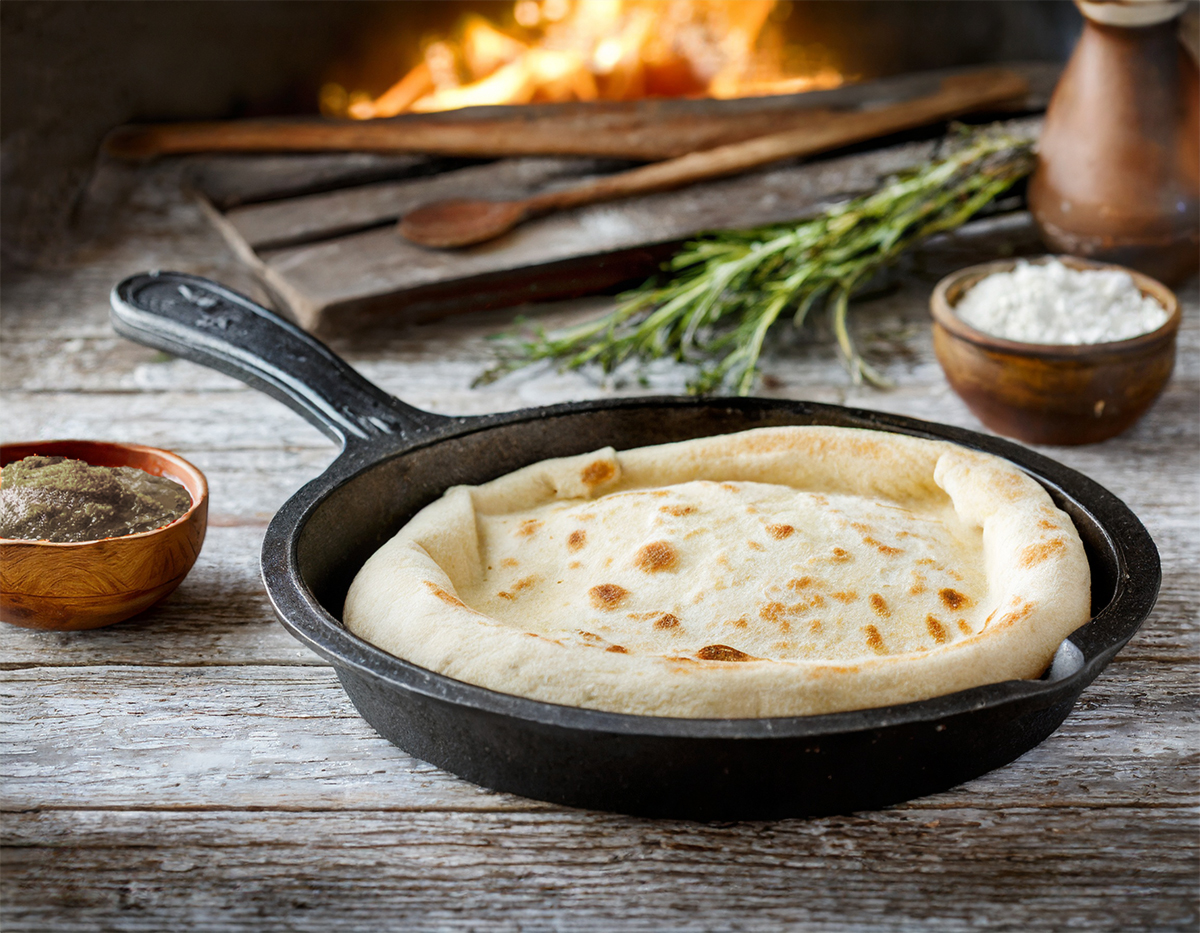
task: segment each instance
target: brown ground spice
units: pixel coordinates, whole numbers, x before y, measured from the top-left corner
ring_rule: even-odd
[[[191,496],[178,482],[130,467],[104,467],[62,457],[34,455],[4,466],[0,473],[0,537],[25,540],[44,540],[56,543],[81,542],[128,535],[160,528],[180,518],[191,507]]]

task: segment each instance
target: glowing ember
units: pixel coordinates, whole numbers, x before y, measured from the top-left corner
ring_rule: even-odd
[[[721,98],[792,93],[841,85],[842,75],[828,66],[806,74],[788,74],[782,64],[782,43],[771,17],[775,0],[519,0],[513,5],[511,30],[502,29],[475,14],[463,20],[458,41],[442,38],[426,43],[423,60],[379,97],[329,84],[321,90],[321,110],[328,115],[367,119],[480,105],[583,100],[624,100],[645,97],[706,96]]]

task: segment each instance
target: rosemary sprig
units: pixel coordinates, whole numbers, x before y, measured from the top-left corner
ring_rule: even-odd
[[[875,192],[831,207],[818,217],[800,223],[718,232],[689,243],[664,266],[665,282],[652,281],[619,297],[618,308],[603,317],[549,334],[538,327],[530,338],[502,334],[498,364],[478,379],[481,384],[538,360],[555,359],[571,370],[596,362],[608,373],[630,357],[646,360],[669,356],[699,365],[699,373],[689,388],[703,394],[728,386],[744,396],[753,388],[764,339],[773,325],[787,313],[798,328],[820,302],[828,309],[840,352],[854,382],[884,385],[886,380],[857,351],[848,324],[851,297],[877,272],[927,237],[959,227],[1033,168],[1032,142],[993,131],[966,133],[954,151],[917,169],[890,179]]]

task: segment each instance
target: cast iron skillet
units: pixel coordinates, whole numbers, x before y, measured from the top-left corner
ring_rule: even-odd
[[[817,815],[873,808],[942,790],[1011,761],[1046,738],[1064,720],[1078,696],[1137,629],[1153,607],[1160,581],[1159,556],[1147,531],[1124,504],[1089,478],[1017,445],[964,430],[897,416],[798,401],[755,399],[650,398],[574,403],[481,417],[449,418],[414,409],[369,383],[323,345],[251,300],[207,280],[176,273],[150,273],[123,280],[112,292],[113,327],[128,338],[229,373],[286,403],[343,446],[342,453],[323,474],[300,489],[275,516],[264,537],[263,578],[275,611],[289,632],[331,662],[355,707],[379,733],[416,756],[483,786],[563,804],[644,815],[715,819]],[[1042,680],[1002,682],[920,702],[859,711],[794,718],[698,720],[635,716],[561,706],[488,691],[409,664],[351,635],[339,620],[345,592],[361,564],[414,514],[453,484],[478,484],[545,458],[579,454],[610,445],[622,449],[768,426],[822,424],[881,430],[954,442],[1005,457],[1036,477],[1078,526],[1092,568],[1094,618],[1063,643]]]

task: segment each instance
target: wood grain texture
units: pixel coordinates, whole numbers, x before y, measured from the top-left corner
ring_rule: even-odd
[[[163,668],[89,666],[6,671],[0,679],[4,724],[1,742],[7,779],[0,795],[5,809],[22,810],[50,807],[174,809],[196,807],[293,809],[464,807],[488,796],[487,806],[547,806],[505,794],[487,792],[417,761],[377,736],[355,712],[330,669],[274,666]],[[1172,723],[1190,730],[1198,721],[1189,693],[1190,665],[1131,660],[1115,664],[1085,692],[1076,710],[1055,735],[1016,762],[947,793],[922,799],[921,805],[939,805],[965,795],[993,806],[1132,806],[1152,795],[1157,805],[1186,806],[1191,802],[1187,788],[1172,785],[1175,773],[1195,768],[1200,759],[1184,735],[1167,735]],[[1156,697],[1153,709],[1144,704],[1148,691]],[[163,774],[172,775],[169,787],[161,784]]]
[[[869,108],[881,101],[896,102],[933,93],[945,77],[966,77],[990,69],[962,68],[903,75],[867,82],[856,82],[829,90],[777,96],[721,100],[694,98],[578,102],[512,106],[486,106],[429,114],[406,114],[393,119],[365,121],[310,118],[244,120],[185,124],[132,125],[117,128],[104,143],[108,154],[133,159],[182,152],[313,152],[438,153],[473,156],[566,154],[659,160],[756,137],[768,132],[819,125],[830,112]],[[1008,103],[1013,110],[1043,110],[1060,68],[1052,63],[1019,63],[1008,66],[1028,83]]]
[[[6,440],[76,436],[143,442],[178,451],[206,473],[210,486],[210,525],[203,553],[180,590],[145,615],[94,633],[41,633],[0,626],[0,837],[0,923],[6,931],[348,929],[1022,930],[1195,930],[1198,920],[1196,673],[1200,650],[1200,489],[1200,298],[1194,281],[1179,292],[1185,309],[1176,371],[1163,397],[1131,431],[1098,446],[1041,449],[1112,489],[1146,522],[1163,555],[1164,585],[1154,613],[1051,738],[1012,764],[950,791],[887,810],[819,820],[716,824],[644,820],[560,808],[480,789],[406,755],[378,737],[354,712],[330,669],[277,625],[258,578],[258,554],[266,521],[290,494],[333,460],[334,446],[287,409],[228,378],[115,339],[107,323],[107,292],[122,276],[157,266],[208,275],[247,291],[255,286],[194,206],[179,194],[183,165],[169,161],[140,170],[133,201],[115,211],[108,231],[54,269],[7,275],[0,329],[0,428]],[[672,364],[655,368],[646,387],[624,371],[611,380],[538,368],[480,390],[469,386],[490,357],[485,336],[508,325],[512,310],[337,341],[337,348],[370,378],[414,404],[447,413],[482,413],[575,398],[680,391],[687,375]],[[917,267],[851,315],[861,343],[900,387],[890,393],[851,387],[824,329],[782,335],[769,346],[761,394],[843,403],[980,428],[941,377],[929,339],[927,301],[937,273]],[[604,310],[601,299],[526,310],[552,326]]]
[[[881,175],[913,166],[931,154],[933,143],[913,143],[802,165],[782,165],[729,179],[607,204],[588,206],[534,220],[492,242],[450,252],[428,249],[408,242],[387,226],[298,246],[258,252],[267,286],[286,297],[288,307],[304,328],[321,333],[349,332],[384,319],[392,323],[425,320],[462,311],[571,296],[642,278],[653,271],[664,257],[646,248],[677,241],[705,230],[761,224],[801,217],[834,197],[871,188]],[[578,282],[585,273],[593,276],[585,288]]]
[[[1151,829],[1141,807],[981,810],[966,803],[936,810],[908,809],[819,820],[711,825],[625,819],[583,812],[343,813],[146,812],[25,814],[9,823],[8,868],[2,882],[9,919],[24,929],[52,923],[56,930],[110,929],[146,932],[164,927],[205,930],[398,928],[402,929],[843,930],[1155,930],[1195,928],[1191,844],[1195,817],[1188,809],[1157,809]]]
[[[357,186],[451,170],[460,160],[409,154],[392,155],[360,152],[359,153],[258,155],[246,156],[232,154],[197,156],[187,161],[187,184],[201,193],[223,210],[245,204],[308,195],[335,188]]]
[[[571,184],[626,164],[579,158],[526,158],[510,159],[443,172],[431,176],[348,187],[332,191],[235,208],[226,213],[227,220],[253,250],[269,250],[337,237],[389,223],[423,203],[449,197],[520,198],[556,185]]]

